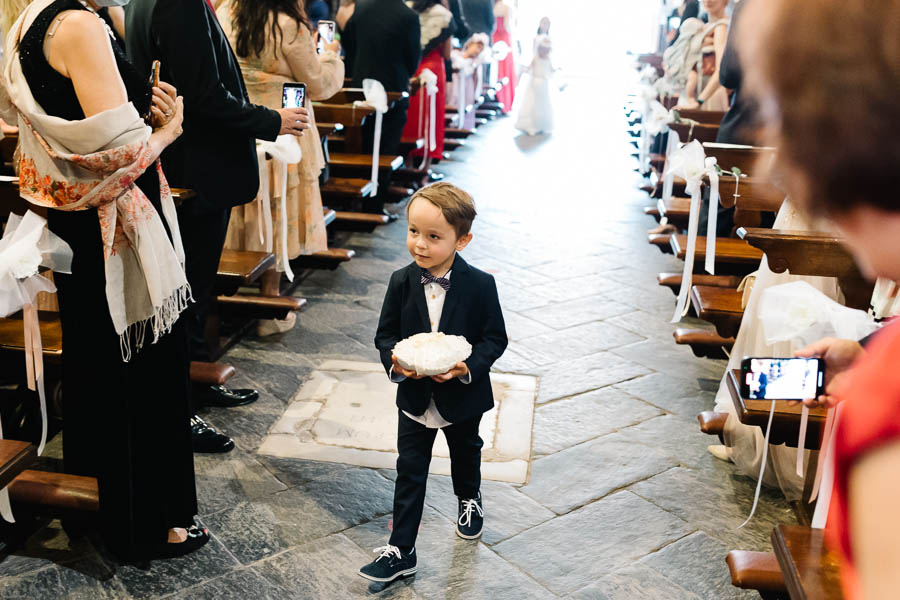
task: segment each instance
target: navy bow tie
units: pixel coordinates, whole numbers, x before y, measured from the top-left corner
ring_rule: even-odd
[[[426,270],[422,269],[421,283],[424,285],[428,283],[436,283],[443,288],[445,292],[449,290],[451,284],[449,279],[442,277],[436,277]]]

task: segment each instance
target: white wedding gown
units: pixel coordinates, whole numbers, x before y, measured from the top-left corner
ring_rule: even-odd
[[[515,127],[529,135],[536,135],[542,133],[550,133],[553,128],[553,114],[550,87],[553,70],[549,55],[542,59],[536,52],[533,61],[520,86],[525,89],[519,109]]]

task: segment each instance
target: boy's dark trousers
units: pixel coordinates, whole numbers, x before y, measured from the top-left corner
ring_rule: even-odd
[[[406,549],[414,546],[423,511],[427,479],[433,444],[438,430],[427,427],[411,419],[399,410],[397,476],[395,487],[393,510],[393,529],[389,544]],[[480,488],[480,470],[482,441],[478,433],[481,415],[459,423],[454,423],[442,429],[446,437],[450,453],[452,478],[454,493],[461,499],[471,499],[476,497]]]

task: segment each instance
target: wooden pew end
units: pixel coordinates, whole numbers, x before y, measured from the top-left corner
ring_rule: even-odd
[[[771,552],[759,552],[732,550],[726,556],[725,560],[729,568],[733,585],[738,588],[757,590],[764,599],[788,599],[788,593],[775,554]]]
[[[240,317],[264,319],[285,319],[291,311],[302,311],[306,306],[308,300],[289,296],[263,296],[236,294],[231,296],[218,296],[217,301],[217,307],[220,313]]]
[[[701,432],[710,435],[716,435],[720,436],[724,433],[725,424],[728,414],[712,411],[703,411],[697,415]]]
[[[671,234],[648,234],[648,242],[659,249],[663,253],[668,254],[672,254],[673,252],[670,241]]]
[[[718,359],[727,358],[726,350],[730,351],[736,340],[732,337],[722,337],[717,332],[704,329],[698,329],[678,328],[672,333],[676,344],[690,346],[695,356],[702,358],[711,358]]]
[[[56,515],[77,512],[97,512],[99,508],[99,492],[96,478],[33,470],[25,470],[12,481],[8,487],[10,498],[13,504],[24,505],[29,511],[43,515]]]
[[[296,264],[299,268],[326,269],[333,270],[337,268],[341,263],[349,261],[355,256],[355,251],[349,249],[337,248],[330,248],[326,250],[307,255],[302,255],[291,261],[292,267]]]
[[[336,216],[332,224],[333,228],[343,231],[349,231],[372,232],[376,227],[385,225],[389,223],[389,217],[384,214],[346,211],[336,211]]]
[[[190,365],[190,378],[193,383],[198,383],[212,385],[222,385],[236,374],[234,367],[225,363],[192,361]]]

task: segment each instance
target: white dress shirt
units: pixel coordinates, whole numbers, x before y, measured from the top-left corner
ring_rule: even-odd
[[[446,296],[446,292],[438,283],[430,282],[423,286],[429,317],[432,332],[437,332]],[[424,414],[416,416],[404,411],[402,412],[409,418],[429,428],[442,428],[452,424],[443,418],[437,409],[433,396]],[[407,378],[401,375],[395,375],[392,368],[390,377],[393,382],[399,383]],[[468,385],[471,381],[471,372],[458,378],[463,383]],[[444,278],[449,280],[451,272],[448,271]]]

